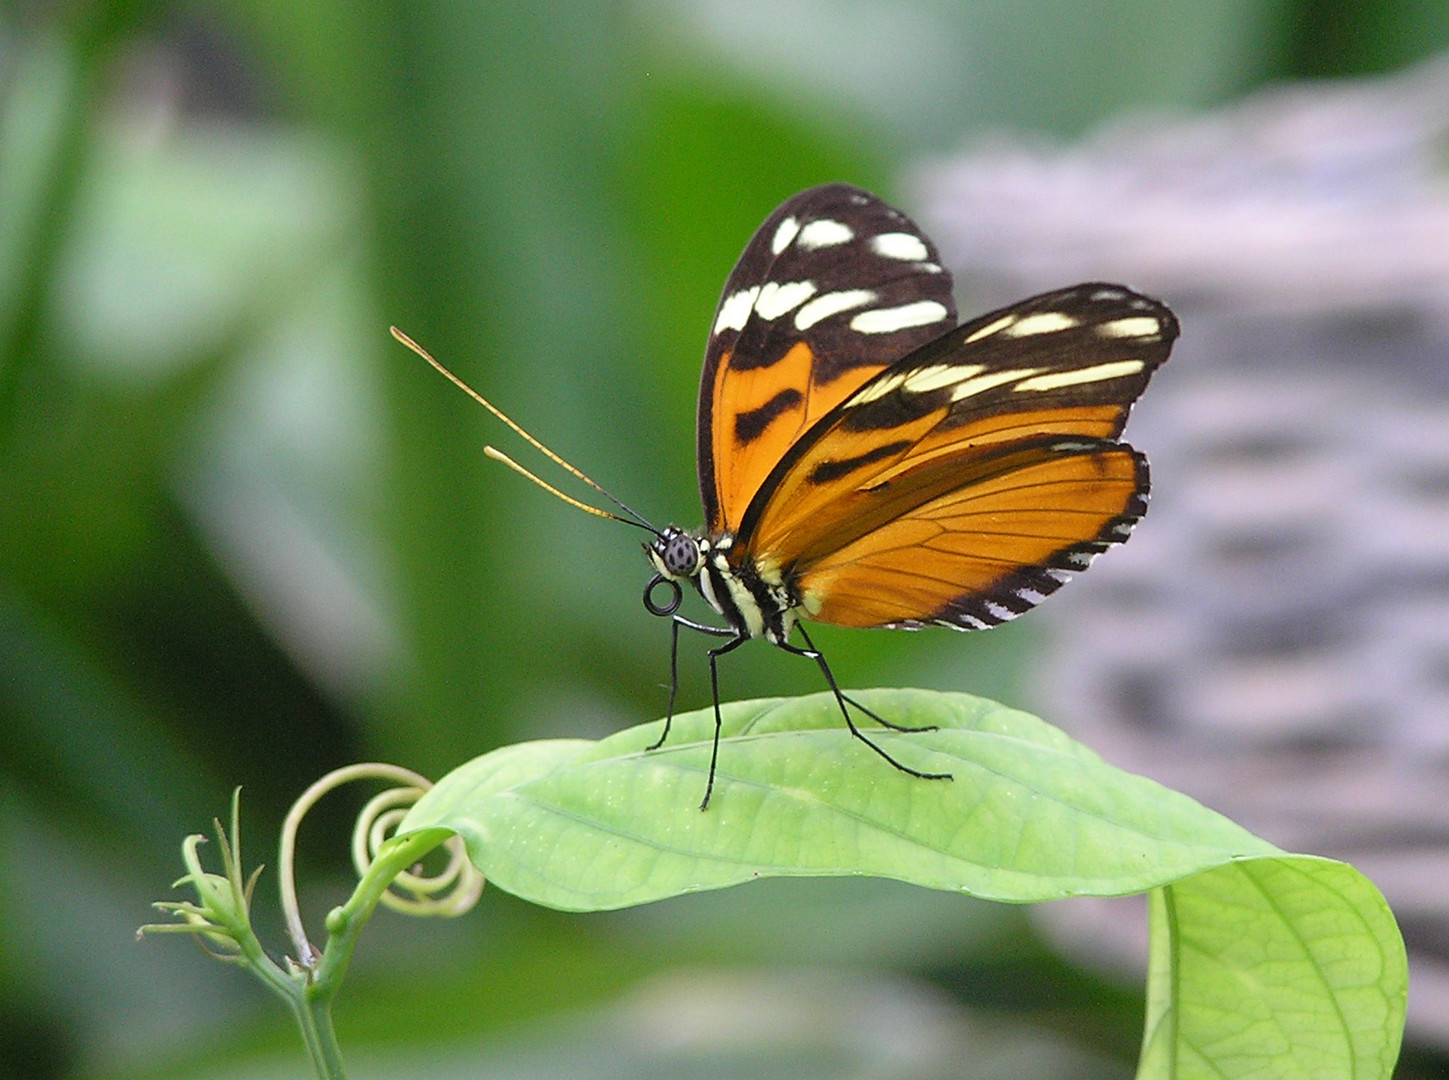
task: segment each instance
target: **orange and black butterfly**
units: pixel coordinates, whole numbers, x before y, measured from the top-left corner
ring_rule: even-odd
[[[909,218],[860,188],[833,183],[804,191],[777,207],[751,239],[724,287],[706,351],[698,409],[698,472],[706,522],[701,530],[657,529],[616,501],[630,522],[655,534],[645,549],[656,573],[643,594],[649,611],[673,619],[671,717],[677,685],[677,645],[681,627],[729,639],[709,652],[717,732],[702,809],[712,793],[720,724],[717,658],[758,637],[818,663],[851,732],[901,771],[933,779],[896,761],[857,727],[851,709],[896,728],[843,693],[801,619],[852,627],[984,629],[1022,615],[1128,533],[1147,508],[1147,459],[1118,439],[1131,407],[1178,337],[1178,322],[1165,305],[1116,284],[1088,283],[1040,295],[957,326],[951,279],[932,243]],[[679,615],[681,581],[691,583],[728,625],[706,625]]]

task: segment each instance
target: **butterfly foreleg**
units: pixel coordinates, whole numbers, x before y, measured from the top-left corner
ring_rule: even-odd
[[[732,640],[719,647],[708,651],[711,679],[715,727],[709,772],[705,793],[700,806],[701,811],[706,810],[711,796],[716,770],[722,724],[720,701],[717,673],[717,659],[750,639],[744,633],[737,633]],[[717,628],[703,628],[715,633],[721,633]]]
[[[671,618],[671,657],[670,664],[671,676],[669,700],[664,727],[658,739],[646,748],[647,751],[657,750],[665,741],[671,728],[678,688],[678,654],[679,632],[682,627],[715,636],[735,636],[735,630],[697,623],[684,617],[676,615]]]
[[[934,726],[918,728],[904,726],[889,722],[842,692],[824,656],[814,645],[803,625],[795,623],[808,647],[803,649],[786,642],[778,642],[779,646],[789,652],[815,661],[840,707],[851,734],[900,771],[924,779],[953,779],[952,774],[923,772],[902,764],[860,731],[851,717],[848,706],[852,705],[887,728],[903,732],[914,732],[934,730]]]

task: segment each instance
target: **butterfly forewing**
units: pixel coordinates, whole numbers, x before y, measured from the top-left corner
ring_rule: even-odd
[[[728,279],[711,330],[701,382],[698,423],[698,468],[707,528],[712,534],[736,529],[755,494],[798,438],[878,372],[956,325],[950,275],[942,268],[936,248],[907,217],[858,187],[834,184],[806,190],[778,207],[755,234]]]
[[[1045,294],[973,321],[920,348],[867,381],[798,439],[768,477],[741,520],[737,549],[768,570],[787,573],[811,617],[846,626],[916,626],[936,623],[974,629],[1004,621],[1033,606],[1109,544],[1122,541],[1145,509],[1148,480],[1145,459],[1115,439],[1153,370],[1167,358],[1178,327],[1167,308],[1121,287],[1094,283]]]

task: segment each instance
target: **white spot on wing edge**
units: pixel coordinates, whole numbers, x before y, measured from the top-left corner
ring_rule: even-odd
[[[870,247],[882,257],[909,262],[923,262],[929,259],[929,252],[925,243],[918,237],[910,233],[900,232],[880,233],[870,239]]]
[[[771,242],[771,249],[773,254],[778,255],[793,241],[800,230],[800,222],[793,216],[789,216],[783,220],[777,228]]]
[[[850,323],[851,329],[861,333],[892,333],[903,329],[926,325],[946,318],[949,313],[945,305],[933,300],[923,300],[891,308],[867,310],[855,316]]]
[[[975,331],[965,339],[965,343],[971,343],[997,333],[1013,324],[1017,320],[1017,316],[1008,314]]]
[[[1095,328],[1099,337],[1118,338],[1137,337],[1147,339],[1155,339],[1161,335],[1161,325],[1158,319],[1150,316],[1135,316],[1101,323]]]
[[[839,313],[863,306],[875,300],[877,295],[871,290],[854,289],[823,294],[811,300],[799,309],[795,317],[795,328],[800,331],[806,331],[823,319]]]
[[[1112,362],[1074,370],[1046,374],[1024,379],[1014,388],[1017,392],[1028,391],[1048,391],[1070,386],[1103,381],[1137,374],[1143,370],[1145,362],[1137,359]]]
[[[712,334],[717,335],[727,328],[738,331],[743,328],[760,292],[759,286],[754,286],[735,293],[722,301]]]
[[[825,218],[808,222],[799,230],[798,241],[800,246],[811,250],[843,244],[853,239],[856,233],[845,223]]]
[[[1079,325],[1080,320],[1062,312],[1047,311],[1032,314],[1020,318],[1002,331],[1005,337],[1024,337],[1070,329]]]
[[[758,297],[753,306],[755,311],[765,320],[773,320],[793,310],[812,296],[817,290],[814,282],[806,280],[785,283],[767,282],[761,287]]]

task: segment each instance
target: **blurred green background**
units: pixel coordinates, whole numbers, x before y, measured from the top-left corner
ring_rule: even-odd
[[[1449,45],[1449,10],[1438,0],[933,0],[646,0],[628,5],[254,0],[250,3],[32,2],[0,5],[0,1077],[297,1076],[306,1068],[286,1017],[247,979],[172,941],[131,938],[176,874],[181,836],[204,828],[241,783],[249,859],[267,862],[284,809],[313,777],[355,759],[386,759],[432,774],[519,738],[597,735],[660,715],[666,698],[668,628],[638,603],[647,572],[632,531],[578,515],[482,457],[485,440],[516,448],[493,421],[386,335],[396,322],[559,451],[657,523],[698,524],[692,433],[698,368],[717,292],[750,232],[779,200],[815,182],[846,179],[889,196],[906,166],[1002,127],[1067,139],[1126,109],[1206,107],[1273,80],[1390,71]],[[947,1018],[918,1041],[964,1053],[951,1075],[1130,1076],[1141,1013],[1137,993],[1072,971],[1034,940],[1020,914],[872,882],[785,882],[595,918],[536,911],[494,893],[461,922],[415,924],[384,913],[369,931],[338,1014],[339,1032],[361,1075],[645,1075],[652,1019],[697,999],[724,1038],[680,1042],[664,1075],[934,1075],[860,1063],[881,1049],[859,1031],[830,1031],[854,1010]],[[988,635],[828,633],[820,641],[847,685],[939,685],[1028,704],[1034,637],[1029,619]],[[314,919],[347,890],[342,834],[360,796],[325,803],[303,838]],[[728,698],[818,690],[815,669],[760,645],[733,655],[722,673]],[[697,643],[686,643],[681,706],[704,705],[709,686]],[[779,999],[801,1022],[773,1036],[735,1006]],[[260,924],[282,948],[267,875]]]

